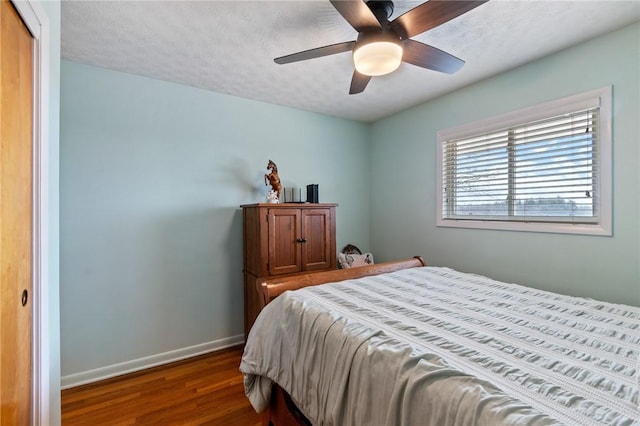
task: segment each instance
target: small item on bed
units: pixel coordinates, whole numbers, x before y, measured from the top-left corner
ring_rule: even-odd
[[[345,269],[354,267],[365,266],[369,265],[374,264],[373,255],[370,253],[362,253],[360,249],[356,246],[352,244],[347,244],[338,255],[338,262],[340,269]]]
[[[346,254],[340,253],[338,256],[338,261],[341,269],[345,269],[355,267],[365,266],[369,265],[374,264],[373,256],[371,253],[357,254]]]

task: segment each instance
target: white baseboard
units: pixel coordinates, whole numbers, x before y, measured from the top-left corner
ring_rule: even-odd
[[[154,355],[82,372],[72,374],[61,377],[61,389],[66,389],[110,378],[164,364],[215,351],[242,344],[244,340],[243,334],[230,337]]]

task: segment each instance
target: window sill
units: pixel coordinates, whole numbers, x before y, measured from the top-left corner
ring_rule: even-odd
[[[438,219],[436,223],[437,227],[448,227],[472,229],[498,230],[524,232],[553,233],[569,234],[603,236],[612,236],[612,229],[610,224],[586,224],[535,222],[483,220]]]

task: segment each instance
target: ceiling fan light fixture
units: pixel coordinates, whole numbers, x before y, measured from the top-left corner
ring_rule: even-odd
[[[360,73],[369,76],[379,76],[391,73],[397,69],[402,62],[403,49],[399,43],[392,41],[375,41],[357,46],[353,53],[353,57],[355,68]]]
[[[413,39],[413,37],[437,27],[470,11],[489,0],[431,1],[427,0],[391,21],[394,7],[392,0],[329,0],[336,10],[358,34],[357,40],[333,44],[302,51],[273,59],[278,64],[286,64],[351,51],[355,67],[349,88],[350,96],[364,91],[372,77],[388,74],[396,70],[403,61],[415,66],[445,73],[453,74],[464,65],[464,61],[437,48]]]

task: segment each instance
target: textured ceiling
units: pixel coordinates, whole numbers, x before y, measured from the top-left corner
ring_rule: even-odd
[[[301,1],[62,1],[62,57],[68,60],[248,98],[361,121],[371,122],[488,77],[640,20],[640,1],[539,1],[493,0],[447,23],[413,38],[439,48],[465,60],[465,66],[453,76],[404,64],[393,74],[373,78],[362,94],[348,95],[353,66],[350,52],[286,65],[276,65],[272,58],[316,47],[355,39],[357,34],[343,19],[327,0]],[[396,0],[392,19],[422,2]]]

